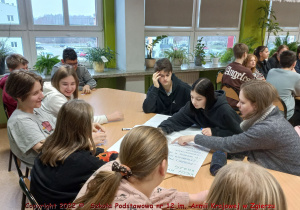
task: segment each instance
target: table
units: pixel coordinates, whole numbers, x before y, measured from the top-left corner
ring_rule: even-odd
[[[94,109],[94,113],[98,115],[106,113],[110,113],[116,110],[122,111],[124,113],[125,119],[121,121],[109,123],[104,125],[108,136],[108,142],[107,147],[111,146],[129,131],[122,131],[122,127],[133,127],[134,125],[143,124],[156,114],[145,114],[142,109],[142,104],[145,98],[145,94],[126,91],[103,88],[102,89],[98,89],[87,95],[80,95],[79,98],[84,100],[91,104]],[[195,178],[186,177],[168,174],[160,186],[167,188],[175,188],[181,191],[192,193],[196,193],[200,191],[209,189],[214,177],[210,175],[209,168],[212,154],[210,152]],[[293,210],[295,209],[299,209],[300,201],[299,195],[300,193],[300,176],[296,176],[272,170],[268,170],[279,182],[286,196],[289,209]]]

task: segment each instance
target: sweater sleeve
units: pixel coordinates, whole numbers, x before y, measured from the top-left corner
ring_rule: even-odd
[[[238,134],[243,132],[241,128],[240,127],[241,119],[234,110],[230,107],[230,109],[224,110],[223,114],[220,118],[221,124],[227,126],[226,129],[223,129],[219,127],[215,127],[211,128],[212,134],[213,136],[217,136],[222,137],[231,136],[235,134]]]
[[[58,113],[60,109],[67,101],[66,97],[62,94],[56,94],[52,96],[51,97],[51,98],[47,100],[46,104],[44,100],[44,106],[49,109],[50,113],[54,116],[57,117]],[[53,103],[54,102],[56,103]]]
[[[185,106],[182,108],[176,113],[171,117],[161,123],[158,127],[160,127],[164,132],[168,134],[173,132],[183,130],[190,127],[194,124],[194,120],[191,115],[190,106],[190,102],[187,102]]]
[[[82,77],[84,81],[85,85],[89,85],[91,89],[95,88],[97,85],[96,81],[94,80],[86,67],[84,67],[84,71]],[[84,87],[81,87],[81,91],[82,89]]]
[[[216,137],[212,136],[196,135],[194,140],[196,144],[215,150],[219,150],[230,153],[234,153],[252,150],[267,149],[272,149],[278,146],[275,142],[276,131],[269,126],[262,123],[259,123],[249,128],[246,132],[239,134],[227,137]]]
[[[152,85],[148,90],[146,98],[143,103],[143,111],[146,113],[154,113],[158,112],[155,110],[157,110],[156,103],[158,96],[159,88],[157,88]]]
[[[189,205],[189,193],[185,192],[178,192],[177,190],[173,189],[167,189],[159,187],[157,187],[153,192],[150,197],[150,199],[153,205],[156,206],[160,206],[158,207],[164,209],[169,208],[167,209],[174,208],[179,208],[178,203],[180,205],[184,205],[184,206],[186,209]]]
[[[106,116],[107,115],[97,115],[99,116],[94,116],[94,122],[96,123],[103,124],[108,122],[108,120]]]

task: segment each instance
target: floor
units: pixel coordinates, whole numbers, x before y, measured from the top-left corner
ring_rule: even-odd
[[[9,152],[10,152],[9,145],[9,141],[7,135],[7,129],[1,127],[0,132],[0,187],[0,209],[11,209],[16,210],[21,209],[22,192],[21,189],[18,184],[19,178],[14,162],[12,162],[12,168],[10,172],[8,172]],[[21,166],[22,171],[25,172],[25,167]]]

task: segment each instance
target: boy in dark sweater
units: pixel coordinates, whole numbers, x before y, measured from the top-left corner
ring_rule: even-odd
[[[156,62],[154,68],[155,72],[152,77],[153,85],[148,89],[147,96],[143,104],[143,109],[145,113],[156,113],[168,115],[172,115],[178,111],[182,107],[190,100],[190,95],[191,87],[187,84],[183,82],[175,76],[172,72],[172,65],[166,57],[157,61]]]
[[[247,68],[242,65],[243,62],[247,56],[248,50],[248,46],[242,43],[238,43],[234,46],[233,50],[235,58],[235,61],[231,63],[226,67],[222,80],[222,86],[228,86],[236,90],[237,93],[239,94],[241,84],[242,84],[252,79],[254,79],[254,77],[250,69]],[[237,105],[238,101],[235,100],[227,97],[227,100],[231,107],[235,109],[236,110],[238,110]]]

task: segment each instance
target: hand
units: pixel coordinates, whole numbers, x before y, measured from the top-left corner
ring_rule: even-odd
[[[123,113],[119,111],[116,111],[108,115],[106,115],[106,116],[109,122],[113,121],[117,121],[122,120],[124,119],[124,115]]]
[[[190,135],[186,136],[182,136],[177,138],[173,141],[171,142],[174,143],[177,141],[179,145],[185,145],[189,142],[194,141],[194,137],[196,136],[193,135]]]
[[[85,85],[82,90],[83,93],[86,94],[90,94],[91,92],[90,86],[89,85]]]
[[[159,84],[158,79],[161,77],[159,72],[155,72],[153,75],[152,79],[153,81],[153,85],[157,88],[159,88]]]
[[[106,133],[104,132],[93,132],[92,135],[93,140],[95,145],[99,144],[101,143],[102,145],[107,137]]]
[[[207,190],[203,191],[199,192],[201,193],[193,194],[189,194],[189,206],[192,206],[193,204],[197,205],[198,204],[203,204],[205,202],[209,191]]]
[[[100,132],[98,131],[102,132],[100,131],[105,132],[105,128],[101,125],[98,123],[94,123],[92,124],[93,126],[92,130],[93,129],[92,131],[95,132]]]
[[[212,136],[212,133],[211,128],[203,128],[202,130],[202,134],[208,136]]]

